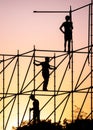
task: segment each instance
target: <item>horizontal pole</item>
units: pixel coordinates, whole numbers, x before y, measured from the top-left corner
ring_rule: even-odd
[[[33,13],[69,13],[69,11],[33,11]]]

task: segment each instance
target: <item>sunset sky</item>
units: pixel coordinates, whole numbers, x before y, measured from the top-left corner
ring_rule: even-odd
[[[73,10],[88,4],[92,1],[90,0],[0,0],[0,50],[0,54],[17,54],[18,49],[20,54],[21,53],[22,53],[30,51],[34,48],[34,44],[36,49],[45,50],[59,50],[63,51],[64,49],[64,36],[59,29],[60,25],[65,21],[65,16],[69,14],[59,13],[33,13],[33,11],[69,11],[71,5],[72,9]],[[74,50],[76,50],[87,46],[88,44],[88,7],[79,10],[72,13],[72,20],[74,29],[73,30],[73,42]],[[83,66],[85,60],[87,55],[74,55],[74,87],[76,83]],[[21,59],[20,57],[20,89],[25,75],[30,59],[23,58]],[[56,75],[57,73],[57,83],[58,87],[60,83],[67,64],[69,59],[70,58],[66,58],[66,59],[62,65],[57,70]],[[9,121],[10,124],[7,125],[7,130],[11,130],[12,125],[17,125],[17,112],[15,112],[17,109],[17,102],[16,100],[13,110],[13,115],[12,113],[11,118]],[[62,90],[71,90],[71,78],[70,80],[71,74],[71,70],[66,72],[67,73],[63,83]],[[7,84],[9,84],[9,80],[10,80],[14,65],[16,60],[6,69],[5,78],[6,78],[5,83],[6,87],[5,90],[7,89]],[[20,98],[20,119],[21,119],[25,109],[26,104],[28,101],[29,96],[25,98],[26,97],[22,96]],[[47,115],[51,113],[52,109],[53,100],[52,100],[45,110],[42,112],[41,117],[42,119],[47,117]],[[16,71],[15,74],[12,80],[11,86],[9,92],[17,92],[17,88],[13,88],[14,84],[17,86],[16,81],[17,80]],[[77,86],[82,82],[82,80],[86,75],[86,74],[90,72],[90,66],[86,65],[85,70],[82,76],[81,77],[79,84]],[[75,101],[74,105],[79,106],[79,108],[82,104],[82,99],[77,104],[77,100],[80,96],[78,93],[76,97],[75,95]],[[42,103],[40,103],[40,108],[42,108],[44,104],[48,99],[48,97],[47,97],[42,100],[42,97],[38,97]],[[89,87],[90,83],[89,84],[90,79],[88,79],[80,86],[80,90],[85,84],[85,87]],[[12,105],[11,105],[6,108],[6,113],[5,111],[6,118],[5,122],[7,121],[8,115],[7,113],[10,111]],[[27,80],[24,86],[30,81],[31,75],[30,75],[33,71],[33,69],[31,69],[28,75]],[[3,130],[3,118],[2,120],[3,114],[1,114],[0,117],[1,122],[0,123],[0,130]],[[68,108],[67,111],[63,117],[64,119],[67,115],[67,119],[71,117],[71,112],[70,114]],[[53,75],[50,80],[49,87],[49,89],[53,89]],[[36,78],[37,84],[36,82],[37,87],[41,81],[42,83],[42,77],[41,74],[37,80]],[[2,77],[3,75],[1,73],[0,78],[1,86],[0,93],[2,92],[3,86]],[[54,53],[37,53],[40,55],[44,54],[43,55],[43,56],[47,54],[51,57],[55,54]],[[57,98],[57,105],[59,104],[62,99],[64,99],[64,94],[62,97]],[[60,115],[60,110],[61,112],[64,105],[66,103],[64,102],[62,107],[59,108],[57,113]],[[89,107],[90,102],[86,101],[88,103],[87,108],[85,105],[85,111],[89,110],[90,105]],[[56,65],[58,65],[62,59],[60,58],[56,61]],[[1,101],[0,104],[0,110],[1,112],[3,107],[2,105],[3,101]],[[70,108],[71,106],[71,98],[70,100],[67,107]],[[11,98],[7,99],[6,98],[5,104],[11,100]],[[28,114],[27,112],[25,119],[26,121],[28,118]],[[36,66],[36,72],[37,72],[41,69],[40,66],[38,70]],[[0,73],[2,70],[2,63],[0,66]],[[29,91],[31,86],[28,86],[27,90],[25,91]],[[30,102],[28,109],[26,110],[29,110],[29,108],[32,104]],[[81,94],[81,95],[84,100],[84,94]],[[7,65],[9,61],[7,61],[5,65]],[[54,64],[54,61],[49,64]],[[46,112],[46,109],[51,111]],[[11,121],[12,119],[13,123],[11,125]],[[89,95],[88,100],[90,96],[91,95]],[[30,55],[32,55],[31,52]]]
[[[80,1],[70,0],[0,0],[0,41],[1,45],[0,49],[0,53],[16,53],[17,50],[21,50],[19,51],[22,52],[28,51],[33,49],[33,45],[40,49],[54,49],[63,50],[63,34],[60,32],[59,28],[61,24],[65,19],[64,18],[66,14],[54,14],[39,14],[33,13],[34,10],[38,10],[40,11],[44,10],[51,11],[55,10],[58,11],[62,10],[64,11],[68,11],[70,7],[70,5],[72,6],[72,10],[82,6],[90,3],[92,1],[90,0],[84,0]],[[87,25],[87,21],[86,16],[87,18],[86,8],[81,10],[73,13],[73,21],[74,29],[73,31],[75,36],[73,37],[75,44],[73,45],[79,48],[79,46],[85,43],[86,37]]]

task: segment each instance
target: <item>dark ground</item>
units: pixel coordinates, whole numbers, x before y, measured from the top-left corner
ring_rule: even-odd
[[[51,123],[51,121],[41,121],[35,124],[31,123],[22,127],[17,128],[17,130],[93,130],[93,120],[77,120],[73,123],[69,123],[69,125],[67,122],[65,127],[64,127],[58,123]]]

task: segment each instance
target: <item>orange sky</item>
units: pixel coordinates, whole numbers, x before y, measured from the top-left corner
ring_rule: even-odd
[[[18,49],[20,54],[31,50],[32,50],[34,45],[35,45],[36,49],[40,49],[59,50],[64,50],[64,37],[62,33],[60,32],[59,28],[62,23],[65,19],[65,14],[47,14],[33,13],[34,10],[38,10],[40,11],[44,10],[51,11],[55,10],[57,11],[64,10],[68,11],[71,4],[73,10],[77,8],[90,3],[92,1],[88,0],[54,0],[4,0],[0,0],[0,19],[1,17],[0,24],[0,41],[1,45],[0,50],[0,54],[16,54]],[[73,26],[74,26],[73,33],[73,38],[74,50],[77,49],[84,47],[88,45],[88,11],[88,7],[85,8],[77,11],[72,14]],[[82,68],[87,55],[74,55],[74,86],[76,83]],[[20,89],[22,84],[30,59],[26,58],[24,60],[22,59],[24,58],[20,59]],[[57,88],[59,85],[69,59],[69,57],[66,58],[66,59],[56,72],[57,78],[57,82],[56,80]],[[62,85],[62,90],[70,90],[71,88],[71,70],[68,70],[64,81]],[[15,103],[12,116],[11,117],[9,122],[8,129],[6,130],[10,130],[11,126],[16,125],[17,117],[17,104],[16,106],[17,102],[16,100]],[[6,71],[5,76],[6,79],[5,82],[6,87],[8,83],[12,73],[16,60],[15,59],[11,66],[10,65]],[[22,118],[22,115],[29,97],[27,97],[21,96],[20,101],[20,118]],[[42,119],[47,117],[48,113],[49,115],[52,110],[53,106],[53,100],[52,100],[46,109],[44,109],[41,114]],[[16,76],[17,72],[16,70],[13,80],[12,80],[10,92],[17,91],[17,89],[13,88],[14,84],[17,86],[17,78]],[[85,94],[81,94],[79,95],[75,96],[74,102],[75,101],[74,105],[76,105],[81,106],[82,102],[80,98],[80,102],[76,102],[81,95],[83,99],[84,98]],[[86,65],[84,72],[82,75],[79,84],[85,76],[90,70],[90,66]],[[27,84],[32,77],[31,73],[33,73],[33,66],[30,71],[24,86]],[[48,98],[46,98],[38,97],[40,101],[42,101],[43,102],[39,104],[41,109],[42,107]],[[53,89],[53,76],[52,76],[49,83],[49,90]],[[71,113],[68,108],[67,110],[63,117],[64,118],[67,116],[69,118],[71,117]],[[90,85],[89,82],[90,79],[88,79],[79,87],[81,88],[85,86]],[[37,80],[36,85],[38,86],[39,83],[42,82],[42,77],[41,74]],[[12,103],[6,110],[5,115],[6,113],[6,119],[8,118],[8,114],[7,114],[10,110]],[[59,115],[62,110],[64,106],[65,102],[64,103],[57,111]],[[57,106],[60,102],[60,101],[65,97],[63,96],[59,98],[57,98]],[[87,101],[85,101],[89,104],[83,109],[86,111],[90,108],[88,106],[91,103]],[[43,55],[48,55],[53,57],[54,53],[43,53]],[[71,98],[68,103],[67,108],[71,107]],[[61,58],[58,58],[56,65],[61,61]],[[2,109],[2,103],[4,102],[0,102],[0,112]],[[28,118],[28,111],[24,119],[27,120]],[[2,121],[1,120],[0,128],[0,130],[4,130],[2,128]],[[10,98],[5,101],[6,105],[7,103],[12,98]],[[38,72],[41,68],[36,68],[36,72]],[[0,77],[0,81],[2,82],[2,76],[1,74]],[[31,90],[30,89],[31,86],[28,86],[27,90]],[[0,118],[2,120],[3,115],[1,113]],[[2,63],[0,67],[0,72],[2,69]],[[28,108],[32,106],[31,102]],[[89,95],[87,99],[89,99],[91,95]],[[42,55],[42,52],[37,54]],[[51,62],[52,66],[55,63]],[[51,110],[46,112],[46,110],[47,109]],[[59,56],[59,53],[55,54]],[[7,61],[5,64],[9,63]],[[1,88],[3,87],[2,83]],[[0,90],[1,93],[3,91],[1,90]],[[10,122],[14,122],[11,124]],[[57,120],[59,117],[58,115]],[[29,54],[32,55],[32,53]]]

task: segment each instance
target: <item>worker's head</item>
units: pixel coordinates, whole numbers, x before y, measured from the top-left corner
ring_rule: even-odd
[[[45,61],[48,62],[49,62],[49,57],[45,57]]]
[[[30,96],[30,99],[34,100],[35,98],[35,97],[32,93]]]
[[[68,16],[65,17],[66,21],[70,20],[70,16],[66,15]]]

